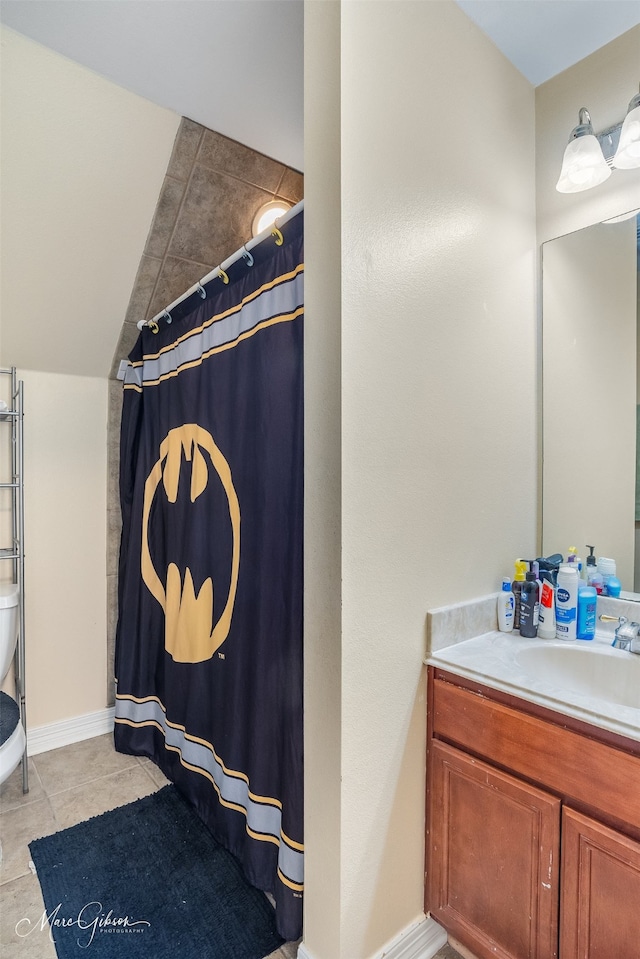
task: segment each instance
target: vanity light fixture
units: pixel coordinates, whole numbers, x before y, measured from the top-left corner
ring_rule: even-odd
[[[579,123],[572,131],[568,144],[565,150],[562,167],[556,190],[563,193],[574,193],[589,189],[605,181],[614,169],[627,170],[640,168],[640,92],[630,100],[625,120],[598,134],[594,133],[589,112],[584,106],[579,112]]]
[[[252,224],[252,236],[256,237],[270,226],[275,223],[276,219],[284,214],[291,208],[291,204],[281,200],[274,200],[266,203],[259,208],[254,217]]]
[[[613,165],[618,169],[632,169],[640,167],[640,92],[630,102],[626,116],[622,126],[618,147],[613,159]]]
[[[556,190],[563,193],[575,193],[589,189],[605,181],[611,174],[611,170],[607,164],[599,141],[594,132],[589,111],[584,107],[579,110],[579,123],[572,131],[563,159],[562,167]]]

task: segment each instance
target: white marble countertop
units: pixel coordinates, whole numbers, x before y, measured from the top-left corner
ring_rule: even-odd
[[[446,647],[433,650],[424,661],[429,664],[602,728],[640,741],[640,656],[611,647],[611,632],[597,635],[594,640],[569,642],[559,640],[525,639],[517,633],[503,633],[493,630]],[[547,670],[544,663],[535,661],[539,655],[528,651],[545,647],[555,666]]]

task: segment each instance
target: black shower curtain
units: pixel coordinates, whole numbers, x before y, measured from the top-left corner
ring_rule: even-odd
[[[253,249],[253,266],[242,258],[228,270],[229,285],[216,278],[207,285],[207,298],[178,309],[156,335],[145,327],[131,355],[125,379],[121,440],[121,499],[123,526],[119,570],[119,613],[116,644],[116,749],[150,757],[191,802],[217,839],[239,859],[250,882],[275,896],[277,928],[286,940],[301,936],[303,883],[302,696],[303,398],[303,216],[300,212],[281,228],[285,243],[278,247],[271,237]]]

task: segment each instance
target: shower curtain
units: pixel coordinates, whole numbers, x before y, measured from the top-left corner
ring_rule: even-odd
[[[123,528],[119,564],[119,610],[116,643],[116,697],[115,746],[121,752],[150,757],[189,800],[220,843],[237,856],[250,883],[275,896],[277,930],[287,941],[301,937],[303,879],[302,692],[303,398],[302,352],[303,320],[303,216],[301,212],[280,228],[285,242],[279,247],[270,237],[252,249],[253,265],[243,258],[229,268],[227,286],[219,277],[207,284],[205,300],[190,298],[155,335],[145,327],[129,359],[124,386],[120,475]]]

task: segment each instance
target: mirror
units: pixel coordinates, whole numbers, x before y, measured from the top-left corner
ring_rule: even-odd
[[[640,602],[640,502],[638,495],[636,455],[640,393],[638,342],[639,287],[638,282],[638,218],[637,211],[630,218],[600,223],[542,244],[542,555],[560,552],[566,556],[569,547],[575,545],[584,564],[588,551],[584,544],[593,544],[596,556],[614,557],[624,593],[635,592]]]

